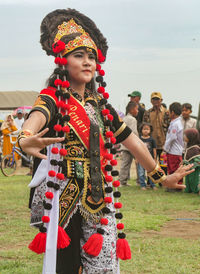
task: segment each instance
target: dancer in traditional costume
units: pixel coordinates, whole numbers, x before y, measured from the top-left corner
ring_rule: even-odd
[[[114,144],[121,142],[130,150],[149,173],[150,177],[156,181],[175,188],[184,188],[176,183],[183,176],[187,174],[190,167],[182,167],[173,175],[166,177],[162,170],[155,163],[144,144],[131,131],[119,117],[108,101],[109,96],[104,79],[104,71],[100,65],[105,61],[108,45],[104,37],[91,19],[73,9],[55,10],[44,18],[41,25],[41,44],[46,53],[55,57],[56,67],[45,88],[41,92],[24,124],[18,139],[21,147],[25,152],[35,156],[34,167],[34,175],[30,184],[31,190],[30,202],[31,212],[31,224],[38,227],[40,231],[28,247],[38,253],[45,252],[43,268],[43,273],[60,273],[66,274],[91,273],[119,273],[119,258],[125,260],[131,258],[131,252],[124,231],[123,217],[120,211],[122,205],[119,200],[121,194],[118,189],[121,183],[117,180],[118,172],[115,168],[116,164]],[[96,91],[94,79],[96,79],[98,86]]]

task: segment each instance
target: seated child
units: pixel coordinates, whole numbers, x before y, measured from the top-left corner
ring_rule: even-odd
[[[151,137],[152,128],[151,124],[147,123],[143,123],[141,126],[140,131],[140,139],[144,142],[152,156],[155,160],[156,162],[156,144],[155,140]],[[147,186],[145,181],[146,179],[145,173],[146,173],[145,169],[138,163],[138,174],[140,185],[142,190],[146,190],[146,186]],[[148,177],[148,181],[152,189],[155,189],[155,185]]]
[[[186,152],[185,152],[183,164],[189,164],[193,163],[194,164],[193,168],[196,168],[194,172],[186,176],[185,183],[186,185],[185,192],[189,193],[193,192],[194,193],[199,193],[200,195],[200,145],[199,147],[200,142],[200,138],[198,130],[194,128],[191,128],[184,131],[184,139],[187,144]]]

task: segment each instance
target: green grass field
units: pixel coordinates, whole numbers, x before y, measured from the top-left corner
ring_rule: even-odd
[[[134,181],[130,181],[132,187],[125,187],[121,188],[123,205],[124,221],[126,229],[127,237],[131,246],[132,254],[132,259],[121,263],[121,274],[138,273],[161,273],[166,274],[173,273],[200,273],[200,265],[199,261],[200,249],[200,224],[199,219],[200,215],[200,211],[199,207],[200,197],[194,194],[176,193],[168,193],[160,188],[156,191],[142,191],[136,186]],[[28,207],[29,189],[27,186],[30,180],[29,176],[16,176],[7,178],[0,174],[0,274],[36,274],[42,273],[42,256],[34,254],[27,247],[29,243],[38,231],[29,227],[29,212]],[[173,227],[169,225],[173,223]]]

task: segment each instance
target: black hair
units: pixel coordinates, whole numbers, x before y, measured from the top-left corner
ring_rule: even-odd
[[[162,106],[167,109],[167,105],[165,103],[161,103]]]
[[[169,111],[172,112],[173,111],[177,116],[181,115],[182,109],[181,108],[181,104],[179,102],[176,102],[172,103],[169,107]]]
[[[199,145],[200,143],[200,136],[199,131],[195,128],[188,128],[190,129],[186,129],[184,132],[185,136],[189,139],[188,140],[187,146],[188,148],[194,145]]]
[[[142,134],[142,130],[144,126],[149,126],[150,130],[150,134],[151,136],[153,129],[153,127],[150,123],[144,122],[140,125],[139,130],[139,131],[140,136]]]
[[[183,109],[183,108],[190,109],[188,110],[192,111],[192,105],[189,103],[186,103],[182,104],[182,111]]]
[[[131,101],[127,104],[126,109],[126,114],[127,116],[128,112],[129,114],[131,109],[136,107],[138,104],[136,102],[132,101]]]

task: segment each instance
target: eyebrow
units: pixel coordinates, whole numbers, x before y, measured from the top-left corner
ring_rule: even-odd
[[[77,50],[71,53],[74,54],[78,53],[82,53],[86,52],[82,49],[78,49],[80,50]]]

